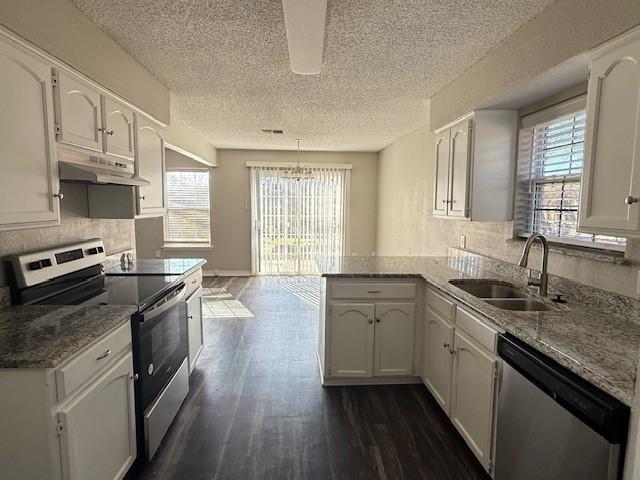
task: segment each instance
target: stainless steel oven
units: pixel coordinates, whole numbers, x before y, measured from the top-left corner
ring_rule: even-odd
[[[138,378],[136,398],[139,403],[139,432],[144,432],[138,443],[143,446],[147,461],[152,458],[174,417],[188,392],[188,373],[187,360],[188,350],[186,305],[185,301],[186,287],[184,283],[180,283],[169,291],[159,300],[141,311],[133,318],[134,362]]]

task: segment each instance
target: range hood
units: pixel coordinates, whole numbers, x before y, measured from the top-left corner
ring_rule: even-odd
[[[112,170],[108,168],[103,168],[89,164],[81,164],[62,161],[59,161],[59,170],[60,180],[64,180],[81,181],[98,184],[112,184],[134,186],[148,186],[152,183],[144,178],[135,174],[126,171],[120,172]]]

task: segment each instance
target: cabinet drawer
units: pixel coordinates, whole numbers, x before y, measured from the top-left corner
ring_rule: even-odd
[[[438,293],[431,288],[427,288],[426,297],[426,301],[427,305],[437,312],[443,315],[447,319],[453,322],[455,317],[456,307],[455,303],[444,296]]]
[[[130,322],[127,321],[113,332],[108,334],[89,347],[89,348],[55,372],[57,396],[59,402],[68,396],[100,370],[111,364],[113,360],[123,349],[127,348],[131,349],[131,329]]]
[[[201,286],[203,277],[202,268],[198,268],[197,270],[191,273],[186,277],[184,281],[186,286],[186,292],[185,296],[188,297],[194,292]]]
[[[359,299],[392,298],[413,299],[416,295],[416,285],[413,283],[339,283],[332,285],[331,296],[335,299]]]
[[[491,352],[495,353],[496,349],[497,337],[498,332],[484,322],[474,316],[463,308],[458,308],[456,312],[456,327],[461,329],[475,341]]]

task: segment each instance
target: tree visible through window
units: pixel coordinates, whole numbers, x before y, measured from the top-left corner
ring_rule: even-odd
[[[584,109],[569,113],[523,128],[520,133],[516,201],[516,233],[524,236],[534,233],[543,234],[552,240],[584,246],[615,249],[625,249],[626,239],[615,237],[577,232],[579,202],[583,164],[586,115]]]
[[[209,172],[205,170],[195,170],[191,171],[181,170],[179,171],[170,171],[166,172],[167,192],[167,214],[165,219],[164,242],[175,243],[210,244],[211,237],[210,218],[210,203]]]

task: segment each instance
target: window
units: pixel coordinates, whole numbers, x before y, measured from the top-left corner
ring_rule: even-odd
[[[552,241],[584,246],[614,250],[625,250],[626,239],[616,237],[581,233],[577,231],[577,226],[581,177],[583,165],[585,126],[585,97],[584,96],[527,116],[523,117],[519,139],[514,232],[523,237],[536,232],[545,235]]]
[[[210,230],[210,209],[209,174],[208,170],[181,170],[166,172],[167,192],[167,213],[165,217],[164,240],[168,243],[180,243],[209,245],[211,237]]]

